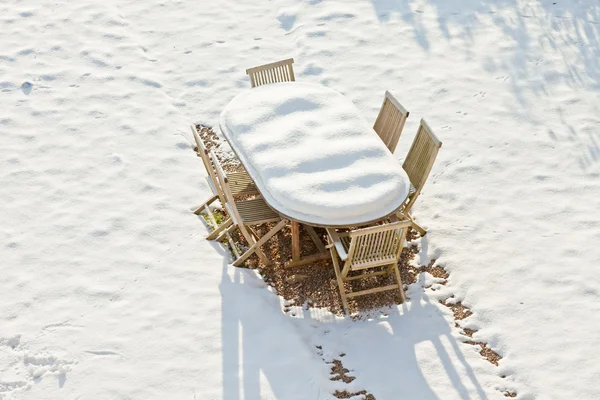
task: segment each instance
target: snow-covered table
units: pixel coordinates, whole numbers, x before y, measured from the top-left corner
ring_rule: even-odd
[[[295,82],[287,82],[260,86],[239,93],[220,114],[220,127],[223,134],[255,182],[265,201],[285,218],[311,226],[330,227],[357,226],[382,219],[400,208],[408,195],[410,183],[404,170],[350,100],[334,90],[314,84]]]

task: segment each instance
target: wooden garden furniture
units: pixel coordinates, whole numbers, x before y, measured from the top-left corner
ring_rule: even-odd
[[[406,172],[410,180],[412,187],[405,203],[397,216],[402,219],[408,219],[412,222],[412,227],[422,235],[426,235],[426,230],[416,223],[412,217],[410,211],[419,196],[432,168],[442,143],[436,136],[424,119],[421,119],[419,128],[402,167]]]
[[[319,85],[297,82],[284,82],[265,85],[246,90],[235,97],[221,113],[220,122],[221,131],[244,166],[263,197],[265,203],[291,224],[292,258],[285,266],[295,266],[331,257],[312,227],[330,228],[367,225],[393,215],[402,207],[409,193],[410,183],[407,174],[351,101],[336,91]],[[300,225],[306,230],[317,246],[317,254],[301,254],[299,237]]]
[[[329,246],[344,309],[348,313],[348,298],[392,290],[398,290],[402,303],[404,300],[403,287],[398,265],[401,253],[405,243],[407,228],[411,226],[411,221],[400,221],[391,223],[354,230],[347,232],[340,232],[335,229],[329,228],[327,230],[330,240]],[[394,284],[357,291],[347,291],[345,283],[357,280],[383,275],[388,276],[393,273],[396,280]]]
[[[214,201],[219,200],[224,209],[226,201],[225,195],[217,176],[214,162],[204,143],[200,137],[195,126],[191,125],[193,136],[197,146],[197,153],[201,158],[208,175],[207,182],[213,195],[193,211],[197,215],[203,212],[207,214],[208,222],[213,230],[206,238],[210,240],[214,239],[225,229],[231,225],[233,221],[229,218],[220,224],[217,223],[209,207]],[[229,174],[229,185],[231,192],[234,197],[257,194],[258,190],[247,172],[242,171]]]
[[[247,69],[246,72],[249,76],[252,88],[262,85],[279,82],[284,82],[295,81],[294,71],[292,65],[294,61],[293,58],[288,59],[251,68]]]
[[[236,257],[233,266],[240,266],[250,256],[256,252],[263,264],[268,265],[271,263],[260,248],[269,239],[286,225],[287,221],[282,219],[277,212],[268,206],[262,197],[256,197],[252,199],[244,200],[239,200],[235,198],[231,189],[229,178],[218,161],[212,149],[210,153],[216,170],[219,182],[223,190],[225,197],[225,208],[232,221],[231,226],[227,227],[217,238],[218,242],[224,237],[226,237]],[[239,229],[244,238],[250,245],[249,249],[240,255],[230,233],[235,228]],[[260,238],[257,237],[256,231],[251,228],[254,226],[272,222],[278,222],[267,234]]]
[[[383,103],[373,128],[374,129],[391,152],[394,153],[409,113],[396,99],[389,91],[386,90]]]

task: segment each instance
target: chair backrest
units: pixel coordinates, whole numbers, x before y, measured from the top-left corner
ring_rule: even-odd
[[[212,158],[202,139],[200,137],[195,126],[191,125],[192,130],[194,139],[197,145],[197,153],[201,158],[207,172],[212,183],[211,190],[216,191],[213,195],[218,195],[221,203],[225,205],[225,198],[217,177],[216,172]]]
[[[392,153],[395,151],[398,142],[409,113],[395,98],[389,91],[386,91],[383,103],[373,128]]]
[[[403,168],[406,172],[411,182],[415,189],[409,196],[409,201],[405,206],[403,211],[408,212],[418,197],[430,173],[442,143],[435,135],[424,119],[421,119],[419,129],[403,164]]]
[[[384,265],[387,265],[398,262],[405,240],[407,229],[410,225],[406,220],[392,223],[360,229],[349,232],[350,242],[345,268],[348,267],[352,270],[362,269]]]
[[[219,184],[222,189],[225,199],[223,203],[223,207],[227,210],[236,225],[242,225],[242,219],[237,208],[233,194],[229,186],[227,175],[223,169],[215,154],[213,149],[209,153],[210,157],[213,161],[215,168]]]
[[[246,71],[250,78],[251,86],[253,88],[261,85],[279,82],[284,82],[295,81],[294,71],[292,65],[294,61],[292,57],[289,59],[283,60],[276,62],[263,65],[248,69]]]

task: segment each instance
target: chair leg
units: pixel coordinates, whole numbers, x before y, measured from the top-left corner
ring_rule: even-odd
[[[288,220],[282,220],[266,234],[262,237],[245,252],[232,264],[235,266],[239,266],[252,254],[258,250],[260,246],[261,246],[265,243],[273,236],[285,226]]]
[[[219,236],[222,232],[230,226],[233,222],[231,218],[229,218],[210,233],[206,238],[208,240],[213,240]]]
[[[242,224],[243,225],[239,225],[239,228],[242,234],[251,247],[252,248],[257,242],[254,238],[254,236],[248,231],[247,227]],[[258,247],[255,250],[261,262],[265,265],[270,265],[270,262],[263,251]]]
[[[407,215],[408,218],[411,222],[411,227],[419,232],[420,235],[423,236],[427,233],[427,231],[415,222],[412,216],[409,212]]]
[[[228,227],[215,238],[215,240],[219,242],[234,230],[237,226],[236,224],[233,224]]]
[[[312,226],[307,225],[303,225],[303,226],[317,247],[318,251],[322,253],[326,253],[326,249],[321,240],[317,234]]]
[[[236,247],[235,243],[232,238],[230,234],[230,232],[234,230],[237,226],[236,224],[232,224],[221,233],[215,240],[219,242],[224,238],[226,238],[228,243],[231,248],[231,250],[236,258],[240,257],[239,256],[239,252]]]
[[[259,236],[256,230],[249,226],[247,226],[247,228],[250,233],[256,242],[257,241],[259,240]]]
[[[397,212],[395,216],[401,220],[410,220],[412,228],[418,231],[421,236],[424,236],[427,232],[426,230],[416,223],[410,213],[404,214],[400,212]]]
[[[205,207],[209,206],[211,203],[218,199],[218,195],[214,195],[206,201],[193,212],[194,214],[199,215]]]
[[[234,257],[238,258],[240,254],[232,237],[231,236],[227,231],[226,234],[227,241],[234,255]]]
[[[342,277],[339,266],[337,253],[334,247],[331,247],[330,250],[336,276],[336,278],[342,300],[343,307],[346,314],[349,314],[349,308],[345,291],[344,283]]]
[[[399,287],[401,303],[405,302],[405,298],[404,294],[403,285],[401,277],[397,264],[394,264],[393,266],[397,281],[398,287]]]
[[[421,236],[421,237],[426,235],[427,231],[415,222],[413,221],[411,225],[412,228],[418,231]]]
[[[385,274],[386,278],[387,277],[393,272],[394,264],[390,264],[390,266],[386,269]]]

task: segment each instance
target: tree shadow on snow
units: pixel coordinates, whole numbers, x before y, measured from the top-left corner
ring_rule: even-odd
[[[289,320],[281,311],[277,296],[267,290],[265,283],[251,271],[231,266],[225,261],[223,268],[223,277],[220,287],[222,298],[222,314],[223,400],[247,400],[271,398],[267,393],[273,393],[277,399],[306,399],[306,393],[310,393],[310,398],[318,398],[322,392],[311,379],[297,373],[310,359],[297,358],[298,353],[305,356],[309,351],[298,351],[297,343],[302,342],[297,332],[291,329]]]
[[[330,367],[326,364],[345,352],[343,363],[357,379],[348,386],[349,391],[355,388],[367,390],[379,398],[408,398],[431,399],[453,398],[470,399],[488,399],[464,354],[470,347],[459,342],[453,335],[451,322],[443,315],[440,306],[432,303],[422,288],[423,282],[414,283],[409,291],[411,299],[402,305],[385,310],[387,315],[365,320],[353,321],[350,317],[340,318],[318,309],[303,309],[303,314],[292,316],[283,313],[277,296],[268,290],[265,283],[250,271],[230,267],[225,264],[220,288],[222,296],[223,376],[223,398],[229,400],[264,398],[264,384],[279,399],[302,399],[308,391],[312,398],[329,398],[332,394],[317,382],[327,382]],[[440,385],[436,383],[435,393],[427,381],[446,382],[447,389],[455,393],[439,393]],[[315,348],[316,344],[323,348],[323,361]],[[313,377],[305,376],[306,368],[312,368]]]
[[[482,67],[498,80],[502,81],[513,94],[516,102],[506,105],[510,108],[517,106],[525,111],[521,115],[537,125],[543,126],[547,122],[542,118],[536,118],[531,111],[539,107],[536,98],[546,98],[551,102],[555,102],[556,91],[561,92],[563,85],[575,90],[600,89],[600,2],[593,0],[551,0],[535,2],[520,2],[516,0],[468,0],[457,2],[450,2],[442,0],[426,0],[422,3],[411,0],[370,0],[379,23],[389,25],[385,28],[393,36],[393,20],[400,19],[404,24],[412,27],[412,39],[424,50],[429,52],[433,41],[442,39],[452,44],[452,51],[447,57],[481,60]],[[600,132],[592,125],[583,126],[563,117],[563,110],[558,102],[556,109],[563,125],[561,132],[549,132],[549,137],[556,141],[562,140],[579,144],[580,154],[577,161],[582,170],[587,171],[600,163]],[[477,53],[475,43],[479,35],[485,35],[486,31],[478,28],[499,28],[503,35],[497,44],[497,51]],[[600,111],[596,105],[590,105],[593,114]],[[431,23],[431,12],[435,21]]]
[[[431,302],[423,289],[423,275],[418,282],[412,285],[409,291],[410,299],[401,305],[380,311],[381,316],[366,320],[352,321],[348,319],[322,325],[335,349],[332,354],[346,353],[343,365],[351,370],[351,374],[356,376],[358,385],[361,380],[380,383],[375,387],[363,387],[379,398],[395,398],[444,399],[449,398],[472,399],[488,399],[472,368],[464,357],[464,350],[471,350],[453,336],[451,323],[442,314],[440,306]],[[439,379],[439,374],[445,374],[442,380],[449,382],[455,393],[446,393],[434,392],[428,382],[435,374]],[[308,310],[303,317],[312,318]],[[369,367],[365,368],[363,363],[370,363]],[[357,371],[353,373],[353,367],[357,367]]]
[[[377,18],[382,23],[388,23],[392,16],[397,16],[405,23],[413,27],[414,39],[427,51],[430,37],[438,38],[440,32],[446,40],[463,39],[467,45],[457,47],[468,54],[475,39],[475,29],[484,23],[486,17],[491,16],[493,25],[500,27],[508,40],[514,41],[518,46],[514,47],[513,57],[507,59],[487,59],[488,68],[490,63],[499,69],[503,68],[513,71],[518,75],[526,72],[528,62],[544,55],[544,49],[550,47],[554,49],[561,46],[571,46],[578,49],[582,64],[564,54],[568,72],[561,76],[550,77],[549,84],[559,80],[569,83],[585,83],[582,79],[582,66],[585,75],[593,80],[596,87],[600,87],[600,3],[593,0],[584,0],[580,2],[560,0],[535,2],[533,6],[513,0],[467,0],[459,2],[449,2],[442,0],[426,0],[427,8],[412,0],[371,0]],[[542,34],[534,38],[527,26],[526,21],[531,19],[536,20],[542,26],[546,28]],[[433,28],[427,28],[423,23],[422,15],[431,11],[435,9],[437,24]],[[515,11],[513,18],[500,15],[503,10]]]

